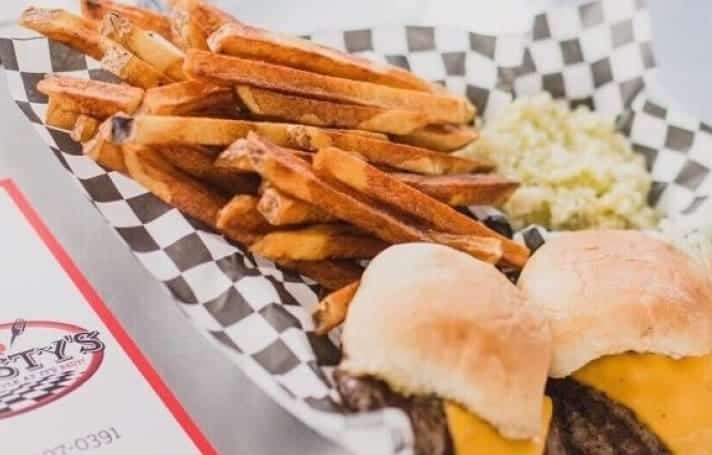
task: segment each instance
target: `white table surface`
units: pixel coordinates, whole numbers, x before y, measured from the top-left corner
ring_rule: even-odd
[[[345,452],[320,437],[278,407],[196,332],[161,285],[144,271],[115,233],[109,228],[9,99],[3,75],[0,81],[0,176],[9,176],[15,179],[55,234],[152,362],[221,454],[340,454]],[[362,0],[358,2],[339,0],[216,0],[232,6],[243,20],[268,26],[285,32],[306,33],[315,29],[348,28],[390,23],[454,24],[480,31],[501,31],[526,28],[532,10],[550,4],[566,4],[581,1],[551,0],[500,0],[496,2],[479,0]],[[712,120],[712,91],[708,90],[712,67],[706,47],[712,36],[712,4],[705,0],[688,0],[685,5],[667,0],[650,0],[656,49],[664,91],[689,111]],[[0,21],[14,17],[27,4],[64,5],[75,0],[3,0],[0,9]],[[23,252],[2,252],[6,254],[19,254]]]

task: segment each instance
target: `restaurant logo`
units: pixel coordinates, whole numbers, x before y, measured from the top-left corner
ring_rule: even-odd
[[[0,419],[7,418],[39,408],[57,400],[76,390],[94,375],[102,363],[104,355],[105,345],[100,339],[100,333],[95,330],[88,330],[75,325],[52,321],[28,321],[18,319],[12,322],[0,323]]]

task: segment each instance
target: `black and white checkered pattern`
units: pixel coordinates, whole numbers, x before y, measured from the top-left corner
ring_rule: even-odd
[[[45,376],[35,380],[25,382],[9,390],[0,393],[0,419],[7,415],[23,410],[42,402],[59,393],[72,384],[79,376],[79,372],[74,370],[68,370],[63,372]]]
[[[94,79],[113,80],[95,62],[44,38],[26,39],[0,39],[0,53],[14,100],[63,165],[74,175],[89,198],[128,245],[143,265],[173,293],[190,319],[275,400],[314,429],[358,452],[410,453],[413,439],[406,416],[394,409],[355,417],[342,414],[329,374],[340,359],[339,349],[331,339],[314,335],[310,314],[318,299],[316,285],[239,248],[152,196],[128,177],[105,170],[84,156],[66,132],[43,125],[47,99],[35,89],[36,82],[49,72],[64,72]],[[572,8],[558,9],[537,17],[532,36],[485,36],[448,27],[380,27],[355,31],[314,33],[311,38],[323,44],[408,68],[429,79],[443,82],[454,92],[467,95],[486,117],[517,95],[529,94],[544,89],[575,104],[583,102],[607,115],[619,116],[623,132],[629,134],[637,150],[645,154],[656,178],[655,203],[670,213],[695,210],[698,199],[710,196],[710,152],[706,150],[709,128],[646,100],[640,90],[654,78],[654,66],[647,15],[639,2],[628,0],[606,0]],[[516,234],[533,249],[542,244],[547,233],[535,227]],[[506,230],[506,223],[490,210],[476,208],[473,213]]]

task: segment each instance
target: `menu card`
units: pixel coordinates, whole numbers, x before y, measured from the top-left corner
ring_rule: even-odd
[[[0,239],[0,381],[0,453],[16,455],[66,455],[83,453],[112,454],[161,454],[184,455],[216,453],[121,326],[11,180],[0,180],[0,219],[2,223]]]

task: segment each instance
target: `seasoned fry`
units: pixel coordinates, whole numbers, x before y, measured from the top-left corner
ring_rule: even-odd
[[[315,333],[318,335],[326,335],[332,330],[342,324],[346,318],[348,308],[356,293],[360,285],[360,281],[356,281],[330,294],[320,301],[316,310],[313,314],[313,319],[315,323]]]
[[[126,166],[123,149],[122,147],[108,142],[98,133],[96,136],[83,144],[83,153],[104,167],[117,172],[128,173]]]
[[[289,146],[311,150],[316,150],[327,147],[332,146],[345,150],[359,153],[371,162],[390,166],[394,168],[412,172],[434,175],[489,171],[494,168],[493,163],[483,160],[476,161],[402,144],[398,144],[357,135],[305,126],[291,126],[289,130]]]
[[[340,289],[355,281],[359,280],[363,272],[363,268],[352,262],[345,260],[327,260],[323,261],[275,261],[282,267],[293,270],[309,278],[328,290],[333,290]]]
[[[487,174],[472,174],[437,176],[426,176],[414,174],[399,173],[391,175],[400,181],[416,188],[432,197],[452,206],[487,205],[498,205],[506,201],[519,186],[518,182],[495,175]]]
[[[72,110],[89,116],[103,120],[119,112],[133,113],[138,107],[141,102],[144,93],[142,89],[121,84],[115,84],[66,76],[51,75],[37,83],[37,90],[49,96],[58,100],[64,109]]]
[[[218,212],[217,225],[218,229],[223,230],[238,230],[247,231],[254,234],[264,234],[274,229],[257,209],[258,200],[255,196],[247,195],[236,195]]]
[[[337,221],[334,217],[315,206],[299,200],[287,195],[275,188],[269,186],[262,191],[257,210],[267,219],[269,223],[275,226],[280,226],[319,223],[327,223]]]
[[[286,94],[245,86],[239,86],[236,90],[241,103],[254,115],[261,118],[282,120],[310,125],[349,129],[356,129],[395,134],[407,134],[429,123],[428,114],[404,110],[344,104]]]
[[[244,139],[239,139],[221,154],[215,162],[216,167],[226,167],[231,168],[237,171],[253,173],[255,171],[249,156],[250,151],[248,142]],[[304,152],[297,150],[290,149],[290,152],[299,158],[304,160],[310,163],[313,157],[313,153]]]
[[[426,231],[359,194],[348,187],[332,181],[328,181],[316,175],[309,164],[301,160],[288,151],[264,140],[255,134],[249,136],[250,157],[256,170],[275,187],[288,194],[318,206],[335,217],[349,222],[389,243],[420,242],[438,242],[457,248],[483,260],[497,262],[501,248],[501,240],[494,238],[482,238],[467,236],[436,236],[437,233]]]
[[[131,53],[120,45],[110,41],[105,41],[105,52],[101,62],[103,68],[132,85],[145,89],[147,89],[168,83],[169,81],[166,77],[155,68]]]
[[[29,7],[21,14],[20,24],[38,32],[54,41],[62,43],[94,58],[99,61],[104,55],[104,47],[102,43],[106,41],[97,30],[93,22],[82,17],[74,15],[62,9],[48,9]]]
[[[451,152],[462,148],[478,139],[479,134],[472,126],[460,125],[442,124],[444,125],[430,125],[424,128],[414,131],[409,134],[395,137],[394,139],[402,143],[444,152]]]
[[[208,38],[208,45],[213,52],[272,63],[325,75],[375,83],[398,88],[431,91],[431,85],[413,74],[395,66],[384,64],[377,64],[364,58],[320,46],[309,41],[277,34],[266,30],[235,22],[224,25]]]
[[[257,175],[240,172],[230,168],[215,166],[213,155],[199,147],[175,145],[157,146],[158,151],[174,166],[187,174],[212,185],[228,194],[256,194],[259,186],[259,179]]]
[[[503,260],[505,253],[505,242],[499,240],[495,238],[472,235],[459,235],[434,231],[427,231],[433,243],[439,243],[469,254],[478,259],[488,263],[495,264]]]
[[[182,211],[188,215],[216,229],[218,212],[226,205],[227,199],[204,185],[173,167],[157,152],[148,147],[134,146],[127,146],[124,151],[126,165],[130,176],[164,202]]]
[[[321,98],[333,101],[387,108],[410,110],[418,112],[427,113],[433,122],[460,123],[469,123],[473,118],[476,110],[465,100],[451,96],[394,88],[371,83],[326,76],[264,62],[214,54],[196,49],[190,49],[187,54],[184,70],[191,77],[202,78],[226,85],[246,85],[299,95]]]
[[[366,195],[426,221],[435,228],[443,232],[451,232],[456,234],[471,235],[498,239],[502,243],[504,259],[510,264],[516,266],[523,266],[530,254],[527,248],[504,237],[493,231],[478,221],[463,214],[443,203],[383,172],[356,156],[333,147],[320,149],[314,159],[313,166],[318,174],[333,178]]]
[[[252,252],[272,260],[307,261],[316,261],[330,259],[372,258],[388,247],[387,243],[369,236],[348,225],[330,224],[320,224],[296,230],[274,232],[266,235],[250,247]]]
[[[191,80],[170,84],[146,90],[142,107],[142,112],[148,114],[171,115],[187,115],[204,111],[210,109],[218,109],[233,106],[235,101],[233,91],[229,88],[218,86],[201,81]]]
[[[167,39],[171,39],[171,27],[170,22],[166,16],[148,9],[142,8],[108,0],[80,0],[81,9],[83,16],[97,22],[101,22],[106,15],[111,12],[116,13],[127,18],[134,24],[142,29],[156,32]]]
[[[172,28],[174,37],[181,45],[185,49],[195,48],[208,50],[207,38],[224,24],[231,22],[236,22],[236,19],[230,15],[212,6],[201,0],[173,0],[169,2],[172,9],[171,18]]]
[[[146,62],[172,80],[179,81],[186,79],[182,69],[185,56],[184,53],[160,34],[142,29],[132,23],[129,19],[114,12],[110,12],[104,16],[101,28],[102,35],[120,44],[139,58]]]
[[[99,126],[98,120],[92,117],[82,114],[78,116],[70,135],[70,136],[75,142],[83,143],[94,137]]]
[[[50,126],[67,130],[69,130],[73,128],[80,114],[78,112],[64,109],[62,102],[53,96],[52,95],[49,99],[46,112],[45,123]]]

